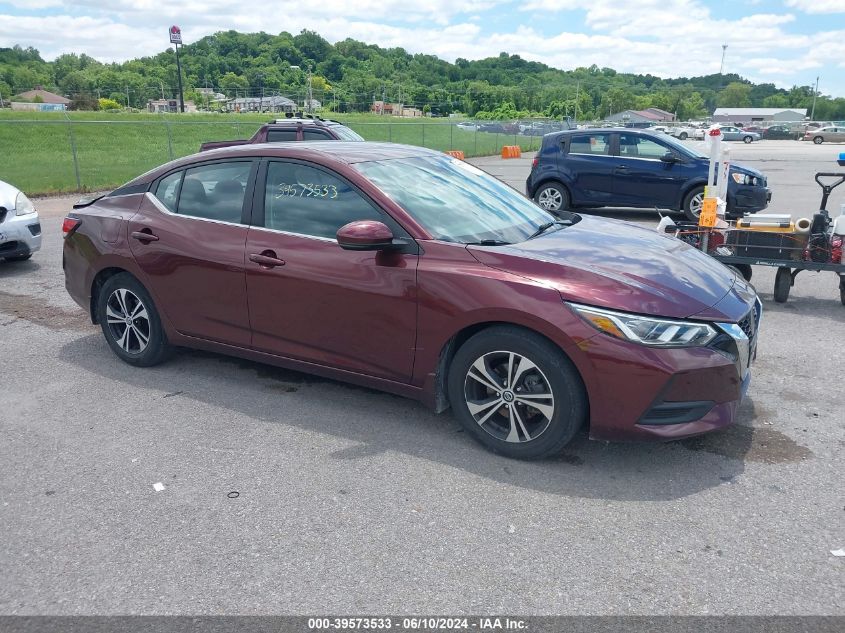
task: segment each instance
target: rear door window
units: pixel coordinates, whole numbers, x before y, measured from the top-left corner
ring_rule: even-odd
[[[245,196],[252,167],[252,161],[234,161],[200,166],[186,170],[179,195],[177,210],[177,214],[207,219],[241,224]]]
[[[574,154],[605,155],[610,155],[610,135],[606,133],[601,133],[597,134],[582,134],[574,135],[570,138],[569,153]]]

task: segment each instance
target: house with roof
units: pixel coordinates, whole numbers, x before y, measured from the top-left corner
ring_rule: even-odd
[[[609,122],[632,123],[655,123],[673,121],[675,120],[675,115],[666,111],[656,108],[649,108],[642,110],[625,110],[608,116],[604,119]]]
[[[803,121],[807,115],[807,110],[798,108],[734,108],[727,107],[715,109],[712,120],[717,123],[731,123],[740,126],[754,123],[771,122],[796,122]]]
[[[44,90],[42,86],[36,86],[34,89],[24,92],[11,98],[11,109],[22,111],[50,111],[57,110],[61,111],[66,110],[71,100],[60,95]]]
[[[294,112],[297,107],[295,102],[286,97],[277,95],[273,96],[237,98],[228,101],[226,105],[227,111],[232,112]]]

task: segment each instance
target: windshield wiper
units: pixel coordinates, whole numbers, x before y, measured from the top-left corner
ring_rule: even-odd
[[[557,225],[564,226],[571,226],[572,222],[568,220],[557,220],[545,223],[538,227],[533,234],[528,237],[527,240],[537,237],[545,232],[549,229]]]
[[[495,246],[509,245],[512,243],[503,240],[493,239],[486,239],[481,241],[473,242],[468,242],[465,244],[470,245]]]

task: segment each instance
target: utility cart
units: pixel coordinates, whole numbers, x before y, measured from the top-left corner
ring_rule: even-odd
[[[753,266],[768,266],[777,268],[774,287],[774,300],[782,304],[787,301],[796,277],[802,271],[831,271],[839,276],[840,301],[845,306],[845,207],[839,217],[831,219],[826,207],[831,192],[845,181],[845,173],[816,173],[815,180],[822,189],[821,209],[810,219],[804,218],[792,222],[789,216],[763,215],[744,217],[728,228],[705,228],[689,221],[666,225],[664,230],[702,250],[721,262],[736,269],[747,281],[751,279]],[[840,158],[839,164],[845,166],[845,158]]]

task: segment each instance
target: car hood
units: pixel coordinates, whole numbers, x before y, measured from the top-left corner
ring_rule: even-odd
[[[518,244],[492,247],[468,246],[468,250],[481,263],[555,288],[564,300],[648,315],[682,318],[698,315],[701,319],[737,321],[746,314],[753,299],[744,282],[735,290],[737,275],[719,262],[678,239],[658,234],[655,230],[620,221],[583,216],[576,224]]]
[[[750,175],[761,179],[765,177],[763,173],[755,169],[741,165],[735,164],[730,165],[730,172],[736,172]]]

